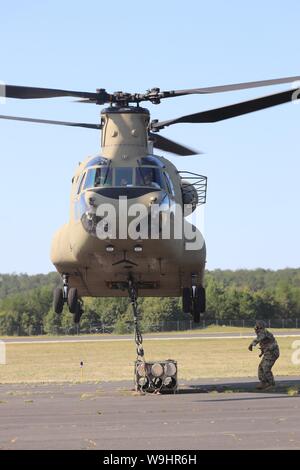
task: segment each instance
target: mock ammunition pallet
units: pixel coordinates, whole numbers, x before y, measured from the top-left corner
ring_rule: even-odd
[[[146,362],[139,360],[135,361],[135,387],[137,391],[153,393],[165,393],[169,392],[176,393],[178,385],[177,378],[177,362],[170,359],[165,361]]]

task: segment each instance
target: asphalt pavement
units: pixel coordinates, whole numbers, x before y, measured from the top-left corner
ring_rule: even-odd
[[[154,449],[300,449],[300,396],[296,394],[300,387],[300,380],[294,377],[277,379],[277,388],[268,392],[256,392],[254,379],[205,379],[194,382],[180,383],[178,393],[169,395],[139,394],[133,390],[133,386],[131,382],[87,384],[0,385],[0,449],[103,449],[107,450]]]

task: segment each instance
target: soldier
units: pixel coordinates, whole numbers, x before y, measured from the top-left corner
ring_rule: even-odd
[[[274,377],[271,370],[274,364],[280,355],[278,343],[272,333],[265,329],[265,323],[262,321],[257,321],[254,328],[257,338],[252,341],[248,348],[251,351],[258,344],[260,345],[261,353],[258,357],[263,357],[259,365],[258,370],[258,376],[260,383],[257,387],[258,389],[265,390],[275,385]]]

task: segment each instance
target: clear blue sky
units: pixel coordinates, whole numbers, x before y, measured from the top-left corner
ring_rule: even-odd
[[[156,85],[165,90],[214,85],[300,74],[300,47],[299,28],[300,4],[297,0],[233,1],[171,0],[145,2],[134,0],[111,2],[99,1],[14,0],[1,3],[1,26],[0,33],[1,53],[0,80],[10,84],[65,88],[92,91],[100,87],[110,90],[143,91]],[[198,157],[172,157],[178,167],[207,175],[209,179],[208,202],[205,211],[205,234],[208,252],[208,268],[279,268],[300,266],[300,210],[300,162],[299,155],[300,105],[288,104],[272,109],[215,124],[190,125],[182,124],[165,130],[162,134],[204,151],[205,155]],[[52,233],[68,219],[70,182],[73,170],[80,159],[99,150],[99,138],[96,131],[0,121],[1,197],[0,272],[47,272],[53,268],[48,257]],[[97,122],[100,109],[96,106],[76,104],[67,99],[33,101],[9,100],[6,105],[0,105],[0,113],[55,119]],[[166,101],[158,107],[149,106],[153,118],[165,119],[285,89],[290,85],[216,95],[187,97]]]

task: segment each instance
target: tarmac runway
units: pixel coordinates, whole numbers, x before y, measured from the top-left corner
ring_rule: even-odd
[[[278,378],[275,390],[268,392],[256,392],[254,379],[200,380],[196,382],[181,383],[177,395],[140,395],[133,391],[132,383],[122,382],[90,384],[0,385],[0,449],[103,449],[108,450],[121,449],[166,450],[199,449],[300,449],[300,395],[290,396],[291,388],[300,390],[300,379],[293,377]]]

